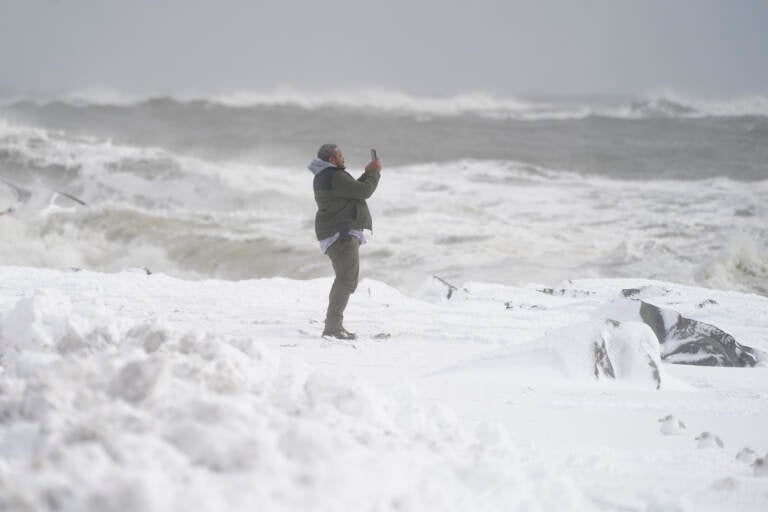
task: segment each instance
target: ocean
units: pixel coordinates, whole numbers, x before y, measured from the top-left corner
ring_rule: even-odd
[[[317,278],[332,272],[314,237],[312,174],[305,168],[323,142],[341,145],[351,174],[361,174],[371,148],[376,148],[385,164],[379,188],[369,201],[375,228],[362,252],[361,276],[383,281],[407,292],[421,288],[436,275],[454,284],[477,281],[519,285],[530,283],[554,284],[576,278],[636,277],[768,295],[768,99],[761,96],[709,102],[669,93],[650,97],[597,96],[502,99],[480,93],[444,98],[422,98],[382,91],[316,95],[288,91],[261,95],[118,97],[81,96],[4,98],[0,111],[0,211],[12,210],[0,217],[0,264],[112,272],[137,267],[188,279]]]

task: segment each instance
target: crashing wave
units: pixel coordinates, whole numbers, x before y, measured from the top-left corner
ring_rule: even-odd
[[[630,111],[636,115],[643,117],[675,117],[691,115],[698,113],[695,109],[687,105],[664,98],[654,98],[652,99],[644,100],[633,102],[630,106]]]
[[[474,114],[494,118],[525,120],[562,120],[601,117],[624,119],[695,117],[741,117],[745,116],[768,117],[768,98],[761,96],[749,96],[719,99],[706,99],[669,92],[632,99],[615,99],[608,102],[600,96],[572,98],[566,96],[543,99],[496,96],[487,92],[477,91],[441,97],[419,96],[398,91],[378,89],[364,89],[344,91],[311,92],[290,88],[279,88],[268,92],[248,91],[236,91],[224,93],[162,93],[139,95],[106,90],[89,90],[54,96],[20,97],[6,98],[5,105],[27,103],[42,106],[62,103],[78,107],[101,106],[113,106],[120,107],[184,105],[192,103],[202,103],[226,108],[295,107],[305,109],[338,108],[359,109],[371,112],[447,116]]]
[[[634,117],[647,118],[652,117],[673,118],[734,117],[768,117],[768,98],[761,96],[749,96],[721,99],[709,99],[685,96],[670,92],[654,95],[632,102],[624,114],[628,117]]]

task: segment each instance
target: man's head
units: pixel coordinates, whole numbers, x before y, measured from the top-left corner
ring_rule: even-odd
[[[317,158],[321,159],[334,165],[337,167],[344,167],[344,163],[345,163],[343,154],[341,150],[337,145],[333,144],[323,144],[319,149],[317,154]]]

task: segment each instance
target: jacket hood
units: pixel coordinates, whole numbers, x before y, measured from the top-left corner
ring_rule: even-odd
[[[327,168],[332,167],[336,167],[332,164],[319,158],[315,158],[310,163],[307,168],[315,175]]]

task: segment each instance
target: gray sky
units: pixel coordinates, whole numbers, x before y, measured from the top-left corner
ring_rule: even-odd
[[[664,89],[704,95],[725,96],[768,93],[768,0],[636,0],[565,1],[419,0],[214,1],[0,0],[0,88],[17,92],[61,92],[103,87],[128,93],[266,91],[280,85],[308,91],[329,91],[375,87],[436,96],[482,90],[499,95],[529,94],[640,93]]]

